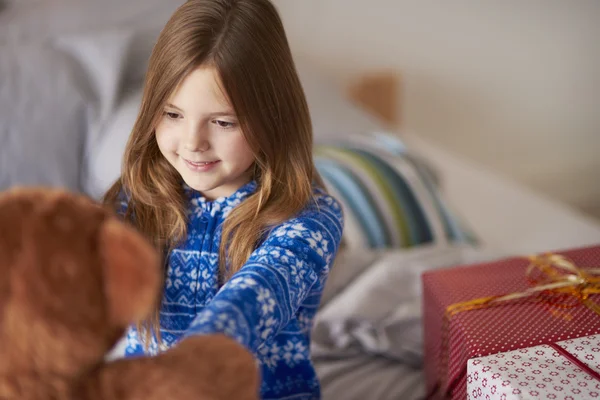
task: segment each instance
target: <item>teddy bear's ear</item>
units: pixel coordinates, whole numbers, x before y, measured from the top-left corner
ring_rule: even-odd
[[[160,290],[161,278],[159,257],[154,248],[137,232],[116,219],[111,218],[102,224],[99,239],[100,243],[100,253],[103,260],[105,291],[108,303],[108,310],[112,321],[123,326],[138,322],[148,317],[155,308]]]

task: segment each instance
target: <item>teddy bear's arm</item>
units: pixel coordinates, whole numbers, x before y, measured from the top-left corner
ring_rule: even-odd
[[[144,357],[120,360],[103,366],[92,373],[75,386],[71,400],[162,400],[166,399],[177,400],[258,400],[259,392],[259,372],[252,355],[235,341],[223,335],[208,335],[210,336],[188,338],[169,350],[154,357]]]

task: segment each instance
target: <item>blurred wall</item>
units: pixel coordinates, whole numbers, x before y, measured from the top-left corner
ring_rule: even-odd
[[[361,72],[382,68],[391,68],[402,73],[402,100],[400,104],[403,127],[436,141],[446,148],[482,163],[567,203],[600,217],[600,47],[600,0],[482,0],[435,1],[431,0],[275,0],[283,18],[294,51],[320,66],[341,84],[346,84]]]

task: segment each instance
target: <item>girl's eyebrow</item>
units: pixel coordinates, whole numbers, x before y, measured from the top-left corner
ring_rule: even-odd
[[[231,109],[226,109],[228,110],[219,111],[207,114],[207,116],[211,118],[220,117],[225,117],[223,116],[230,117],[234,117],[235,119],[236,115]],[[171,103],[166,103],[166,107],[171,108],[180,112],[183,113],[182,109],[176,106]]]
[[[219,112],[215,112],[208,114],[208,116],[213,118],[216,117],[221,117],[225,116],[230,117],[236,117],[235,113],[232,111],[223,111]]]
[[[176,106],[170,103],[166,103],[166,107],[172,108],[178,111],[183,112],[183,110]]]

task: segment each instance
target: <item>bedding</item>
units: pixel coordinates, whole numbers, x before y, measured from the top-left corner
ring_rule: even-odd
[[[312,339],[311,353],[323,385],[323,394],[325,399],[413,399],[422,398],[424,389],[421,372],[422,362],[422,339],[420,274],[427,270],[496,259],[501,254],[487,247],[462,243],[443,246],[427,245],[409,249],[368,252],[361,250],[352,250],[342,255],[333,266],[315,322]]]

